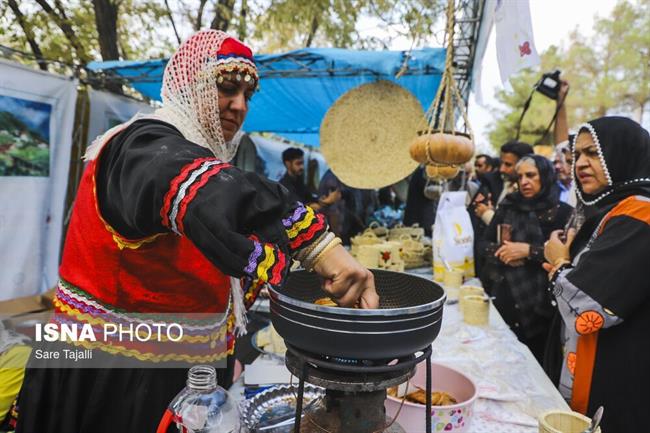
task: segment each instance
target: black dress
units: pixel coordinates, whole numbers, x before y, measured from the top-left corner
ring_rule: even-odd
[[[34,368],[36,361],[32,353],[18,401],[17,433],[135,433],[154,432],[168,404],[185,386],[188,368],[153,368],[150,363],[134,361],[134,368],[113,368],[119,356],[97,350],[93,351],[93,363],[105,368]],[[140,238],[166,229],[160,223],[160,205],[170,180],[179,173],[184,165],[197,158],[214,157],[210,151],[186,140],[169,124],[151,120],[140,120],[132,124],[109,142],[100,157],[96,183],[98,200],[102,215],[111,226],[127,237]],[[254,173],[245,173],[231,166],[216,182],[206,184],[191,204],[185,222],[187,236],[214,265],[226,274],[238,276],[235,269],[242,260],[248,260],[249,254],[235,242],[223,240],[235,233],[254,233],[264,240],[286,249],[288,240],[282,219],[293,212],[294,206],[283,187]],[[231,386],[234,359],[230,356],[225,367],[218,370],[218,383],[225,388]],[[50,349],[64,343],[47,343]],[[226,251],[217,246],[225,244],[230,248]],[[201,212],[193,212],[197,205],[201,207]],[[218,237],[223,243],[213,242]]]
[[[541,265],[544,261],[543,244],[550,236],[551,232],[558,229],[564,229],[571,215],[572,208],[564,203],[558,203],[550,209],[535,212],[522,210],[505,200],[497,211],[486,231],[480,249],[485,261],[481,281],[490,295],[495,297],[494,304],[503,318],[520,340],[529,347],[537,359],[542,361],[547,334],[554,311],[547,289],[548,283],[547,275]],[[497,228],[501,224],[509,224],[513,227],[512,234],[512,241],[532,244],[530,256],[522,267],[512,267],[504,264],[493,255],[497,249]]]
[[[538,154],[525,157],[533,162],[538,171],[540,190],[534,197],[526,198],[518,191],[508,194],[499,205],[493,218],[486,230],[479,251],[485,261],[480,278],[488,293],[495,297],[494,304],[504,319],[520,340],[527,345],[541,364],[543,360],[545,346],[551,319],[554,313],[551,297],[547,290],[548,282],[547,274],[542,265],[544,261],[543,245],[549,238],[552,231],[565,228],[573,209],[567,204],[560,202],[555,173],[550,161]],[[504,264],[494,255],[499,246],[497,242],[497,230],[503,223],[511,226],[511,241],[530,244],[530,253],[521,266],[512,266]]]

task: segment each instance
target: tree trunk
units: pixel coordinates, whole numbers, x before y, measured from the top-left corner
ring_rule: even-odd
[[[172,13],[171,9],[167,0],[164,1],[165,5],[167,14],[170,21],[172,25],[178,44],[179,46],[181,43],[181,39],[178,33]]]
[[[95,20],[97,29],[100,48],[100,52],[104,61],[113,60],[119,60],[119,49],[117,31],[118,3],[111,0],[93,0],[93,4],[95,13]],[[117,81],[108,81],[105,86],[110,92],[121,94],[123,93],[121,83]]]
[[[39,68],[44,71],[48,70],[46,62],[44,60],[42,52],[37,42],[36,41],[35,36],[29,23],[26,21],[24,16],[20,10],[18,5],[15,0],[8,0],[8,4],[15,16],[17,21],[22,29],[35,57],[37,60]]]
[[[305,43],[305,47],[308,48],[310,47],[312,43],[318,29],[319,25],[318,17],[315,15],[312,20],[310,31],[308,35]]]
[[[194,31],[198,31],[201,29],[202,25],[204,9],[207,2],[207,0],[200,0],[200,2],[197,14],[196,20],[194,23]]]
[[[246,30],[248,7],[247,0],[241,0],[241,4],[239,17],[238,32],[238,39],[243,42],[247,36],[247,28]]]
[[[233,12],[235,3],[235,0],[218,0],[218,1],[215,7],[215,15],[211,23],[210,29],[221,30],[225,32],[227,31],[231,20],[233,16]]]
[[[117,29],[117,18],[118,6],[112,0],[93,0],[93,4],[95,13],[95,20],[97,28],[101,55],[104,61],[113,60],[119,60],[119,55]]]
[[[54,10],[47,0],[35,0],[52,19],[58,27],[59,27],[74,49],[77,57],[79,61],[83,66],[91,60],[85,49],[78,39],[69,21],[65,15],[61,15]]]

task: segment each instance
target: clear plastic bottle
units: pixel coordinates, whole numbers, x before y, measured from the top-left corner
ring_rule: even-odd
[[[175,423],[181,433],[240,433],[240,413],[237,402],[226,390],[217,384],[216,370],[212,366],[199,365],[191,368],[188,373],[187,386],[173,399],[160,422],[157,433],[166,433],[171,423]]]

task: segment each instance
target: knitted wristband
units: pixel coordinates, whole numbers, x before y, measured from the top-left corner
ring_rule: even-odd
[[[311,267],[310,272],[314,268],[323,257],[330,251],[337,246],[342,244],[342,240],[340,238],[336,237],[328,244],[314,260]]]
[[[327,235],[329,232],[327,231],[323,233],[308,246],[300,250],[296,255],[296,259],[301,262],[306,259]]]
[[[335,237],[335,233],[329,232],[327,234],[310,253],[302,262],[304,269],[312,269],[313,267],[312,265],[314,260],[325,248]]]

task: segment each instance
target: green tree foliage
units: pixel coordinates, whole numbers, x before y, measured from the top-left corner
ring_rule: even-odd
[[[593,37],[586,37],[577,31],[570,34],[566,46],[559,47],[553,46],[541,54],[541,64],[539,68],[524,70],[510,79],[512,90],[501,90],[496,93],[496,98],[502,105],[494,110],[494,121],[489,128],[489,140],[495,149],[516,136],[516,126],[525,101],[543,72],[561,69],[563,78],[570,82],[570,91],[566,103],[569,127],[575,126],[587,120],[614,112],[627,112],[640,122],[644,108],[650,101],[650,16],[650,0],[637,0],[633,2],[622,0],[615,7],[610,17],[596,18]],[[521,127],[521,139],[532,144],[537,144],[555,111],[555,102],[536,92]],[[552,134],[542,144],[551,144]]]
[[[0,44],[49,59],[54,59],[66,64],[84,64],[91,60],[102,60],[96,21],[96,7],[101,4],[117,11],[117,45],[120,59],[155,58],[169,56],[178,44],[178,39],[183,39],[200,28],[217,28],[237,35],[251,44],[260,52],[275,52],[311,46],[354,48],[387,48],[394,38],[401,37],[413,42],[414,47],[432,43],[435,24],[439,32],[444,16],[445,0],[403,0],[399,2],[388,0],[111,0],[20,0],[0,1]],[[50,66],[50,70],[61,71],[62,67]],[[68,31],[62,31],[63,24]]]
[[[25,20],[21,26],[8,3],[0,2],[0,44],[25,52],[34,52],[28,41],[27,33],[31,32],[44,58],[57,60],[63,64],[84,64],[89,61],[101,59],[93,2],[81,0],[71,0],[62,5],[60,0],[48,1],[24,0],[16,2]],[[168,26],[168,19],[163,4],[154,0],[114,0],[118,7],[117,26],[119,53],[121,59],[140,58],[157,58],[168,54],[174,45],[168,34],[160,33],[160,27]],[[61,29],[56,20],[61,20],[68,24],[73,34],[74,42]],[[69,72],[69,68],[56,64],[49,67],[54,72]],[[46,10],[40,3],[51,5],[51,11]]]
[[[611,73],[612,83],[615,87],[615,94],[622,107],[631,110],[637,121],[641,121],[647,104],[650,103],[650,0],[638,0],[633,3],[619,2],[613,10],[610,18],[602,18],[596,21],[596,33],[604,36],[611,58]]]
[[[420,45],[425,38],[431,39],[434,26],[443,16],[445,2],[438,0],[405,0],[398,2],[386,0],[275,0],[270,3],[261,1],[256,2],[248,1],[256,15],[251,18],[254,28],[253,37],[260,42],[265,52],[271,52],[313,46],[351,48],[385,48],[389,46],[392,39],[401,36],[414,41],[414,45]],[[367,31],[369,26],[376,34]]]

